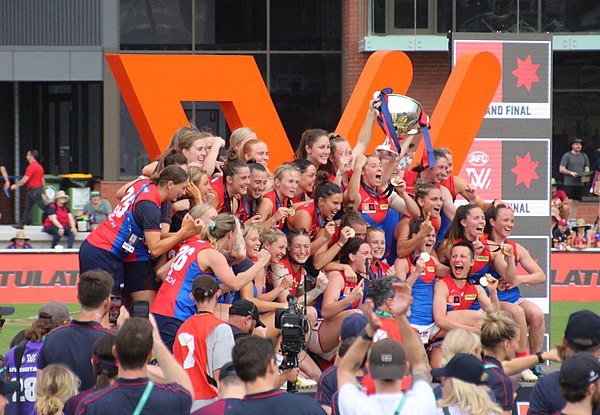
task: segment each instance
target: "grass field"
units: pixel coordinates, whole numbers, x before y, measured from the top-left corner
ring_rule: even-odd
[[[550,343],[552,346],[560,343],[569,315],[577,310],[588,309],[600,314],[600,302],[596,303],[570,302],[556,302],[551,304],[551,338]],[[40,304],[22,304],[15,306],[16,310],[14,315],[8,317],[0,336],[0,353],[5,354],[8,349],[8,346],[15,334],[27,327],[31,324],[32,320],[36,318]],[[67,304],[73,318],[76,318],[79,308],[79,304]]]
[[[3,356],[8,351],[10,342],[17,333],[31,325],[32,321],[36,319],[39,308],[42,304],[18,304],[13,306],[15,307],[15,313],[10,316],[5,316],[6,321],[0,334],[0,352]],[[71,313],[71,318],[77,318],[79,310],[79,304],[75,303],[67,304],[67,307]],[[4,305],[9,305],[8,303],[4,303]]]

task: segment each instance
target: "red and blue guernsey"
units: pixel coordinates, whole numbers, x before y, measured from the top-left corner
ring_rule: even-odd
[[[296,211],[306,211],[310,216],[311,220],[311,224],[308,232],[312,240],[315,238],[319,230],[325,226],[326,222],[321,213],[318,207],[313,203],[308,203],[298,207]]]
[[[484,248],[481,252],[475,254],[474,262],[470,272],[470,278],[477,279],[482,276],[488,273],[492,273],[492,259],[491,252],[489,248],[488,240],[483,238],[479,240],[483,243]],[[463,240],[459,238],[455,242],[459,242]]]
[[[429,258],[431,259],[425,263],[425,267],[421,273],[416,279],[412,287],[412,292],[413,300],[411,306],[411,313],[409,318],[410,324],[422,326],[434,324],[433,312],[432,311],[433,307],[434,287],[436,280],[436,264],[433,258]],[[415,256],[412,254],[405,259],[411,268],[411,273],[414,271]]]
[[[339,301],[347,297],[357,285],[357,283],[352,283],[348,281],[344,273],[340,272],[344,280],[344,286],[339,295],[338,300]],[[323,293],[316,299],[314,306],[317,311],[319,319],[323,317],[321,315],[321,311],[323,304]],[[364,295],[362,300],[358,300],[348,306],[345,310],[356,309],[365,299]]]
[[[155,184],[149,180],[140,180],[131,185],[115,209],[87,238],[87,242],[96,247],[111,252],[123,260],[132,254],[134,261],[148,261],[151,257],[144,239],[144,230],[135,219],[134,212],[136,205],[141,201],[151,201],[159,212],[162,200]]]
[[[162,316],[175,318],[181,321],[185,321],[190,317],[196,314],[196,306],[194,301],[190,297],[193,282],[195,278],[202,274],[208,274],[200,268],[197,261],[197,256],[199,252],[205,249],[214,249],[214,246],[209,242],[201,240],[196,236],[182,243],[170,269],[166,276],[164,281],[160,288],[152,305],[151,312]]]
[[[519,287],[515,285],[513,288],[507,289],[505,288],[505,284],[502,278],[494,268],[490,268],[490,273],[493,277],[499,280],[497,293],[498,295],[499,301],[503,301],[512,303],[516,303],[521,297]],[[516,266],[518,263],[518,254],[516,242],[506,239],[503,243],[510,244],[513,248],[515,264]]]
[[[447,312],[458,310],[473,310],[473,305],[477,299],[477,290],[476,286],[467,282],[462,288],[457,285],[452,277],[449,275],[440,280],[445,283],[449,292],[447,299]]]
[[[273,190],[263,195],[263,198],[269,199],[272,203],[273,208],[270,216],[274,216],[277,211],[280,207],[288,207],[288,208],[292,206],[292,201],[288,198],[281,199],[278,195],[275,190]],[[284,226],[286,222],[285,219],[274,224],[279,230],[284,230]]]
[[[218,199],[218,205],[216,209],[218,213],[227,213],[234,214],[233,207],[233,201],[236,197],[231,197],[228,193],[227,188],[223,181],[223,176],[218,176],[210,180],[210,185]]]
[[[393,236],[394,230],[400,219],[400,213],[393,209],[389,209],[389,198],[382,194],[380,190],[371,188],[363,182],[361,182],[360,191],[361,202],[359,207],[359,211],[365,219],[370,225],[384,230],[386,241],[386,251],[383,256],[386,257],[393,242]]]
[[[16,346],[7,352],[5,356],[5,367],[8,371],[8,376],[11,381],[20,381],[21,385],[21,391],[17,393],[13,393],[9,398],[8,413],[15,414],[33,414],[35,402],[35,389],[37,378],[37,358],[43,345],[43,341],[27,341],[24,346],[18,376],[15,358],[15,352],[18,346]],[[17,398],[21,402],[17,405]]]
[[[293,266],[291,260],[287,257],[280,259],[280,264],[284,265],[293,279],[293,285],[289,289],[290,294],[296,296],[299,289],[303,290],[303,278],[305,271],[302,265],[297,271],[294,271]]]

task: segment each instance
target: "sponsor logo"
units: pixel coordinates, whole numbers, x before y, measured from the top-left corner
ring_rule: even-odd
[[[468,162],[474,166],[479,167],[486,165],[489,161],[489,157],[487,153],[483,152],[484,151],[476,150],[478,151],[471,152],[468,156]]]

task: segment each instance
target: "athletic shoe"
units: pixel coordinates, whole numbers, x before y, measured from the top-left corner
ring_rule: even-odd
[[[518,377],[517,378],[522,381],[527,382],[534,382],[538,380],[538,378],[530,369],[526,369],[516,376]]]
[[[539,379],[545,376],[545,374],[542,369],[542,367],[538,364],[531,368],[531,369],[534,375]]]
[[[299,375],[296,384],[297,387],[302,389],[309,388],[313,388],[317,386],[317,382],[311,379],[304,378],[303,376]]]

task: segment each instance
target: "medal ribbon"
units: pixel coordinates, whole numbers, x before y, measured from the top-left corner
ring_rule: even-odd
[[[380,92],[377,98],[381,100],[381,105],[379,109],[379,114],[377,117],[377,121],[379,125],[382,129],[388,139],[389,139],[391,148],[399,153],[401,149],[395,127],[394,127],[391,116],[388,106],[388,95],[393,93],[391,88],[383,88]]]

